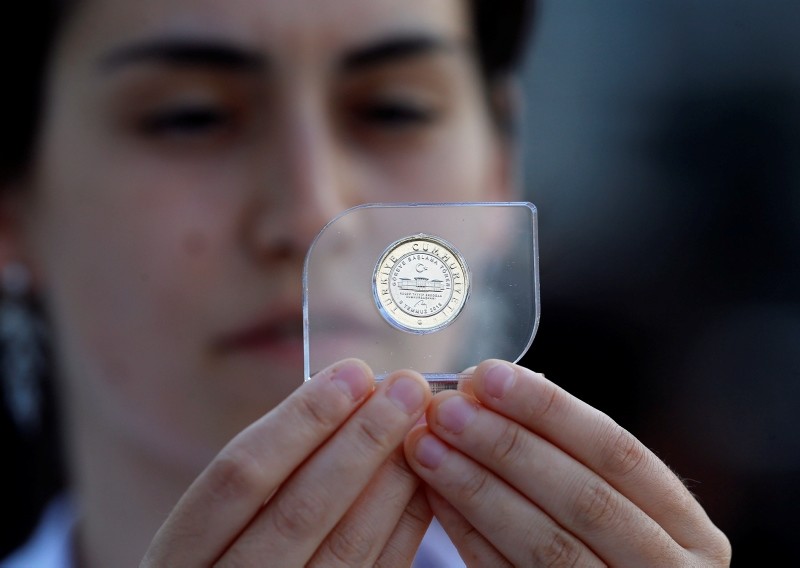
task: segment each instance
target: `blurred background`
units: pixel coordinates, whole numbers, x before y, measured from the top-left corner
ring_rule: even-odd
[[[542,302],[540,330],[523,362],[606,412],[639,437],[684,478],[714,520],[733,540],[733,566],[773,565],[800,565],[796,541],[800,500],[800,32],[800,3],[795,0],[614,0],[542,0],[536,36],[525,65],[526,117],[523,129],[526,191],[539,210]]]
[[[525,64],[524,178],[528,197],[539,209],[542,298],[542,316],[538,335],[523,362],[606,412],[638,436],[683,477],[714,520],[733,540],[733,566],[765,566],[765,554],[775,566],[800,565],[794,542],[800,498],[800,33],[800,3],[796,0],[614,0],[542,0],[535,38]],[[15,491],[3,496],[0,556],[28,533],[45,501],[61,481],[50,448],[27,445],[13,435],[6,415],[1,415],[0,436],[6,457],[0,482]]]

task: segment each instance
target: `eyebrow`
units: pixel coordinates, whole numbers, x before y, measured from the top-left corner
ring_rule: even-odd
[[[225,70],[255,72],[259,71],[267,66],[266,57],[260,53],[230,43],[206,40],[160,39],[127,45],[113,50],[100,59],[100,69],[105,72],[115,71],[128,65],[146,63],[157,63],[187,67],[205,67]]]
[[[149,63],[157,63],[185,67],[202,67],[236,71],[257,72],[268,67],[268,58],[261,53],[227,42],[198,39],[176,39],[169,38],[146,41],[127,45],[114,49],[100,59],[99,67],[102,72],[111,72],[130,65]],[[352,49],[341,58],[340,67],[344,72],[351,72],[438,53],[468,51],[465,45],[432,35],[410,35],[394,37]]]
[[[434,54],[463,51],[465,46],[453,41],[433,35],[410,35],[394,37],[369,44],[363,47],[356,48],[345,54],[341,61],[341,69],[347,72],[415,58]]]

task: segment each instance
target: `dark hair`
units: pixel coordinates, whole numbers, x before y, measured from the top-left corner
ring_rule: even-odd
[[[63,20],[66,7],[61,0],[40,0],[36,2],[15,2],[7,7],[8,11],[4,20],[6,29],[0,47],[0,55],[5,76],[3,99],[1,107],[3,131],[0,135],[0,183],[4,183],[23,172],[29,163],[36,136],[38,132],[46,67],[59,27]],[[19,34],[10,33],[12,26],[23,33]]]
[[[5,74],[0,141],[0,183],[5,183],[22,174],[29,163],[40,125],[45,69],[58,33],[76,0],[39,0],[15,2],[4,8],[6,29],[0,47],[0,63]],[[471,0],[471,16],[475,30],[477,55],[490,106],[499,125],[503,130],[507,130],[509,119],[506,110],[493,99],[492,94],[517,68],[524,54],[526,43],[533,22],[536,0],[506,0],[501,4],[488,0]],[[10,33],[10,26],[22,31],[22,35]]]
[[[471,16],[476,42],[476,54],[482,77],[487,105],[498,131],[505,136],[513,137],[517,122],[513,94],[510,90],[510,80],[519,68],[532,31],[537,4],[537,0],[505,0],[501,8],[489,0],[471,0]]]
[[[490,87],[498,81],[503,81],[515,73],[523,58],[532,29],[537,4],[536,0],[504,0],[501,5],[491,0],[471,0],[471,15],[477,43],[477,53],[482,74]]]

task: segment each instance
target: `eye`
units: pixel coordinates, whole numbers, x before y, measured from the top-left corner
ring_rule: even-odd
[[[358,111],[358,118],[362,123],[393,129],[400,129],[427,125],[434,122],[438,114],[434,108],[423,103],[407,101],[380,101],[362,106]]]
[[[231,125],[233,121],[233,114],[219,107],[208,105],[202,106],[183,106],[156,111],[143,119],[141,127],[144,133],[151,135],[157,135],[194,136],[215,133],[223,130]]]

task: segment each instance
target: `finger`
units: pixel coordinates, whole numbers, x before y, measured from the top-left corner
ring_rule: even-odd
[[[434,399],[429,412],[429,428],[444,441],[486,467],[534,503],[557,523],[585,543],[609,565],[680,565],[685,563],[687,554],[657,523],[595,473],[555,446],[513,421],[479,405],[476,401],[458,393],[448,393]]]
[[[476,369],[476,365],[468,368],[461,372],[461,374],[464,378],[460,379],[458,385],[458,390],[468,395],[473,396],[472,380],[472,376]]]
[[[374,387],[372,372],[364,363],[356,360],[347,360],[329,367],[305,383],[273,410],[236,436],[209,465],[190,487],[159,530],[146,555],[143,565],[206,565],[215,561],[258,512],[268,498],[290,474],[352,414]]]
[[[399,446],[405,435],[421,415],[431,396],[426,381],[417,373],[406,371],[392,374],[376,388],[375,392],[326,444],[317,451],[281,488],[221,559],[222,565],[243,565],[255,558],[280,559],[281,565],[301,565],[308,561],[325,538],[354,503],[392,451]]]
[[[410,566],[413,561],[432,519],[432,513],[423,488],[418,488],[405,510],[389,540],[384,547],[374,565],[376,567]]]
[[[494,567],[513,566],[508,560],[449,503],[431,488],[426,487],[426,496],[431,509],[454,544],[463,560],[468,567],[474,566],[479,567],[490,566]]]
[[[431,488],[452,504],[465,519],[511,563],[518,566],[561,565],[600,566],[604,565],[587,546],[561,527],[535,505],[487,469],[458,451],[450,448],[423,425],[414,429],[406,438],[405,451],[410,465]]]
[[[419,479],[408,466],[399,446],[384,464],[356,502],[328,536],[313,556],[309,565],[331,567],[372,566],[401,523],[404,529],[419,532],[420,541],[430,520],[429,513],[427,518],[413,516],[420,511],[416,507],[406,519],[406,511],[419,486]]]
[[[594,471],[639,507],[666,530],[677,542],[687,548],[715,541],[723,546],[724,535],[712,524],[704,510],[674,473],[656,456],[632,435],[604,414],[576,398],[542,376],[521,367],[497,360],[489,360],[479,365],[473,377],[474,394],[484,405],[508,417],[553,443]]]

